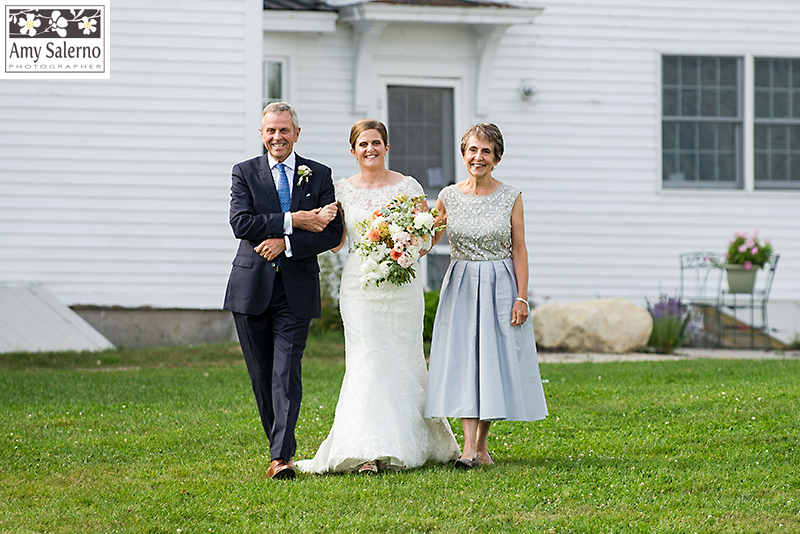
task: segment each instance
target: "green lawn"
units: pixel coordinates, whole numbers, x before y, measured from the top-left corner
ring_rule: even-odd
[[[800,532],[800,479],[798,441],[800,434],[800,361],[744,361],[710,360],[627,363],[541,365],[551,416],[539,423],[496,423],[490,442],[498,466],[460,473],[448,466],[430,466],[408,472],[369,477],[353,475],[301,476],[291,483],[265,480],[269,459],[244,364],[235,344],[63,355],[13,355],[0,357],[0,531],[13,533],[118,532],[142,533],[383,532],[701,533]],[[304,366],[305,395],[298,433],[299,457],[311,456],[329,429],[343,372],[341,339],[332,335],[311,340]]]

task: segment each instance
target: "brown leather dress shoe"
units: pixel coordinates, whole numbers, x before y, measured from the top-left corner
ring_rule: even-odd
[[[267,478],[278,480],[289,479],[294,479],[296,474],[293,466],[293,462],[287,463],[281,459],[276,459],[271,461],[270,465],[267,472]]]

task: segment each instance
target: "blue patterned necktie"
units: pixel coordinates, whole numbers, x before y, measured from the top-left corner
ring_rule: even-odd
[[[288,179],[285,169],[285,165],[282,163],[278,163],[277,165],[280,175],[277,190],[282,212],[286,213],[286,212],[290,211],[290,191]]]

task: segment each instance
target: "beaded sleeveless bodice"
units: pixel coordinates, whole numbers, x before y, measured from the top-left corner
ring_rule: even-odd
[[[480,261],[498,260],[511,257],[511,214],[514,203],[520,192],[508,184],[503,184],[492,194],[481,196],[466,195],[455,185],[448,186],[440,192],[439,197],[445,207],[447,215],[447,235],[450,243],[451,259],[457,260]]]

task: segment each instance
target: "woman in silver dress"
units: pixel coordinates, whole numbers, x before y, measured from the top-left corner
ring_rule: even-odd
[[[445,222],[450,245],[451,261],[443,282],[433,333],[425,417],[461,417],[465,444],[455,466],[463,469],[494,463],[488,449],[488,434],[492,422],[498,420],[532,421],[542,419],[548,414],[539,371],[534,337],[527,298],[528,262],[524,231],[523,206],[520,191],[494,178],[491,173],[502,158],[504,147],[502,134],[495,124],[480,123],[469,128],[462,138],[461,153],[470,178],[441,190],[437,203],[441,220]],[[433,241],[438,242],[444,233],[439,231]]]

